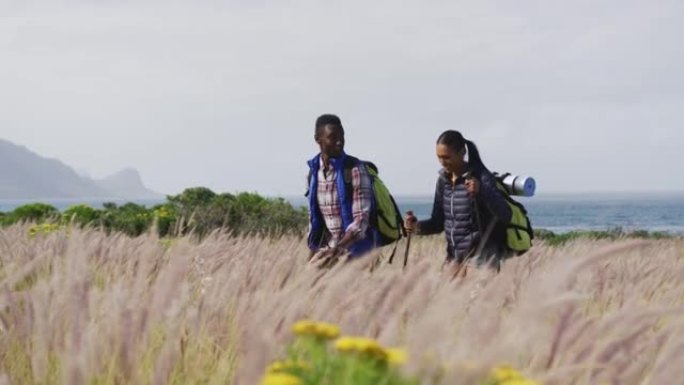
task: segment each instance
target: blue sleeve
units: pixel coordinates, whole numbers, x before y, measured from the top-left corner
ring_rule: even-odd
[[[480,178],[480,188],[478,193],[478,197],[495,217],[499,220],[507,224],[510,223],[512,213],[508,204],[502,194],[498,189],[496,185],[496,181],[494,177],[491,173],[484,171]]]
[[[444,216],[443,193],[442,184],[439,176],[436,187],[431,216],[428,220],[419,221],[420,235],[428,235],[440,233],[444,230]]]

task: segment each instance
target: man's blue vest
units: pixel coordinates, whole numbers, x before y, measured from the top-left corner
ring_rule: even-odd
[[[320,156],[319,154],[307,162],[310,168],[309,189],[309,207],[310,225],[311,227],[308,239],[308,245],[311,250],[316,250],[320,248],[326,229],[324,221],[317,202],[317,193],[318,173],[321,167]],[[343,229],[346,229],[353,221],[351,192],[347,194],[347,185],[344,179],[344,173],[345,163],[349,161],[348,157],[344,152],[339,158],[330,158],[330,161],[336,172],[336,186],[339,200],[341,207],[342,223]],[[352,257],[359,256],[373,248],[375,244],[375,231],[369,224],[365,239],[354,242],[348,249]],[[375,203],[372,195],[371,198],[371,214],[374,208]]]

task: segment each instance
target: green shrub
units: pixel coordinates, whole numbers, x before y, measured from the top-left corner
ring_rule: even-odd
[[[76,205],[73,205],[68,208],[62,212],[62,222],[69,223],[73,222],[81,225],[94,224],[99,223],[101,211],[94,208],[88,205],[84,204],[80,204]]]
[[[127,203],[121,206],[111,202],[104,203],[101,210],[82,204],[70,206],[60,214],[53,206],[40,203],[35,203],[19,207],[10,213],[0,213],[0,224],[7,225],[22,221],[42,223],[54,220],[66,224],[100,227],[109,232],[114,231],[122,232],[131,236],[138,236],[150,230],[154,224],[160,237],[193,234],[202,237],[217,229],[230,229],[235,235],[248,234],[277,237],[287,234],[303,235],[307,224],[307,213],[305,208],[295,208],[282,198],[266,198],[254,193],[243,192],[236,195],[228,193],[217,194],[205,187],[195,187],[184,190],[181,194],[167,197],[167,202],[150,208],[133,203]]]
[[[236,235],[245,234],[256,234],[277,237],[287,233],[300,235],[304,232],[307,222],[307,215],[305,209],[295,209],[287,202],[281,198],[266,198],[254,193],[245,192],[234,195],[228,193],[216,194],[205,188],[198,187],[189,189],[178,195],[168,197],[169,204],[173,206],[177,215],[187,223],[186,232],[191,231],[198,235],[203,236],[212,231],[219,228],[228,228]]]
[[[58,210],[54,207],[50,205],[42,203],[32,203],[30,204],[22,205],[13,210],[10,214],[10,219],[11,223],[24,222],[34,222],[47,220],[57,218],[59,214]]]
[[[119,207],[113,203],[106,203],[102,215],[102,223],[105,228],[110,231],[117,231],[122,232],[131,236],[138,236],[142,234],[149,228],[152,223],[153,216],[152,211],[145,208],[144,206],[129,202]]]
[[[178,215],[174,206],[169,203],[157,205],[152,208],[153,217],[156,222],[156,225],[159,236],[163,237],[168,235],[172,235],[172,232],[177,222]]]
[[[663,232],[651,232],[644,230],[625,231],[620,227],[616,227],[608,230],[575,230],[559,234],[543,229],[535,229],[535,239],[544,241],[551,246],[558,246],[563,245],[570,241],[578,239],[590,239],[594,240],[603,239],[608,239],[613,240],[625,238],[660,239],[672,238],[676,236]]]

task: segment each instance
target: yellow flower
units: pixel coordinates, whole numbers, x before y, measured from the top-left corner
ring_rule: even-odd
[[[525,378],[521,374],[510,366],[506,365],[496,367],[492,370],[491,374],[492,378],[498,382],[505,382],[513,380],[522,380]],[[514,385],[512,384],[506,384],[509,385]]]
[[[297,377],[289,374],[283,373],[271,373],[264,376],[262,380],[261,385],[302,385],[302,381]]]
[[[374,356],[381,359],[387,359],[387,354],[382,346],[376,341],[372,339],[359,337],[343,337],[338,339],[335,346],[338,351],[345,353],[353,353],[351,352],[361,353]]]
[[[32,225],[29,229],[29,235],[30,237],[34,237],[39,234],[47,234],[60,230],[60,226],[56,224],[47,223],[43,223],[43,224]]]
[[[336,341],[335,346],[337,350],[344,353],[351,352],[355,351],[356,345],[355,341],[356,339],[352,337],[344,337],[340,338]]]
[[[321,322],[316,325],[316,331],[318,336],[328,339],[332,339],[337,338],[340,334],[340,329],[337,325],[326,323]]]
[[[315,330],[316,324],[314,321],[308,320],[300,320],[294,324],[292,329],[295,334],[300,335],[308,335],[312,334]]]
[[[357,341],[357,350],[364,353],[378,355],[384,355],[384,350],[380,344],[376,341],[372,339],[366,338],[359,338]]]
[[[294,323],[292,330],[296,335],[305,336],[309,335],[325,339],[332,339],[337,338],[340,334],[340,328],[336,325],[328,323],[311,321],[312,320],[302,320]]]
[[[497,383],[503,385],[540,385],[542,384],[536,381],[524,378],[519,378],[517,379],[513,379]]]
[[[267,373],[275,373],[282,372],[290,370],[307,370],[311,369],[311,365],[304,361],[296,361],[288,360],[286,361],[277,361],[272,363],[267,369]]]
[[[388,363],[396,365],[401,365],[406,363],[408,359],[408,354],[406,350],[397,348],[388,348],[390,349],[385,349],[386,357]]]

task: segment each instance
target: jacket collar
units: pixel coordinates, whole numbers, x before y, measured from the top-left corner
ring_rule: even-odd
[[[329,159],[330,162],[329,167],[331,167],[337,170],[342,168],[344,164],[347,157],[347,153],[343,152],[342,153],[339,157]],[[321,154],[316,155],[312,160],[317,162],[321,168],[324,167]]]
[[[451,181],[451,179],[452,173],[445,168],[441,168],[438,173],[440,177],[447,181]],[[466,172],[471,172],[475,174],[476,172],[475,168],[473,167],[469,164],[467,164],[466,168]]]

